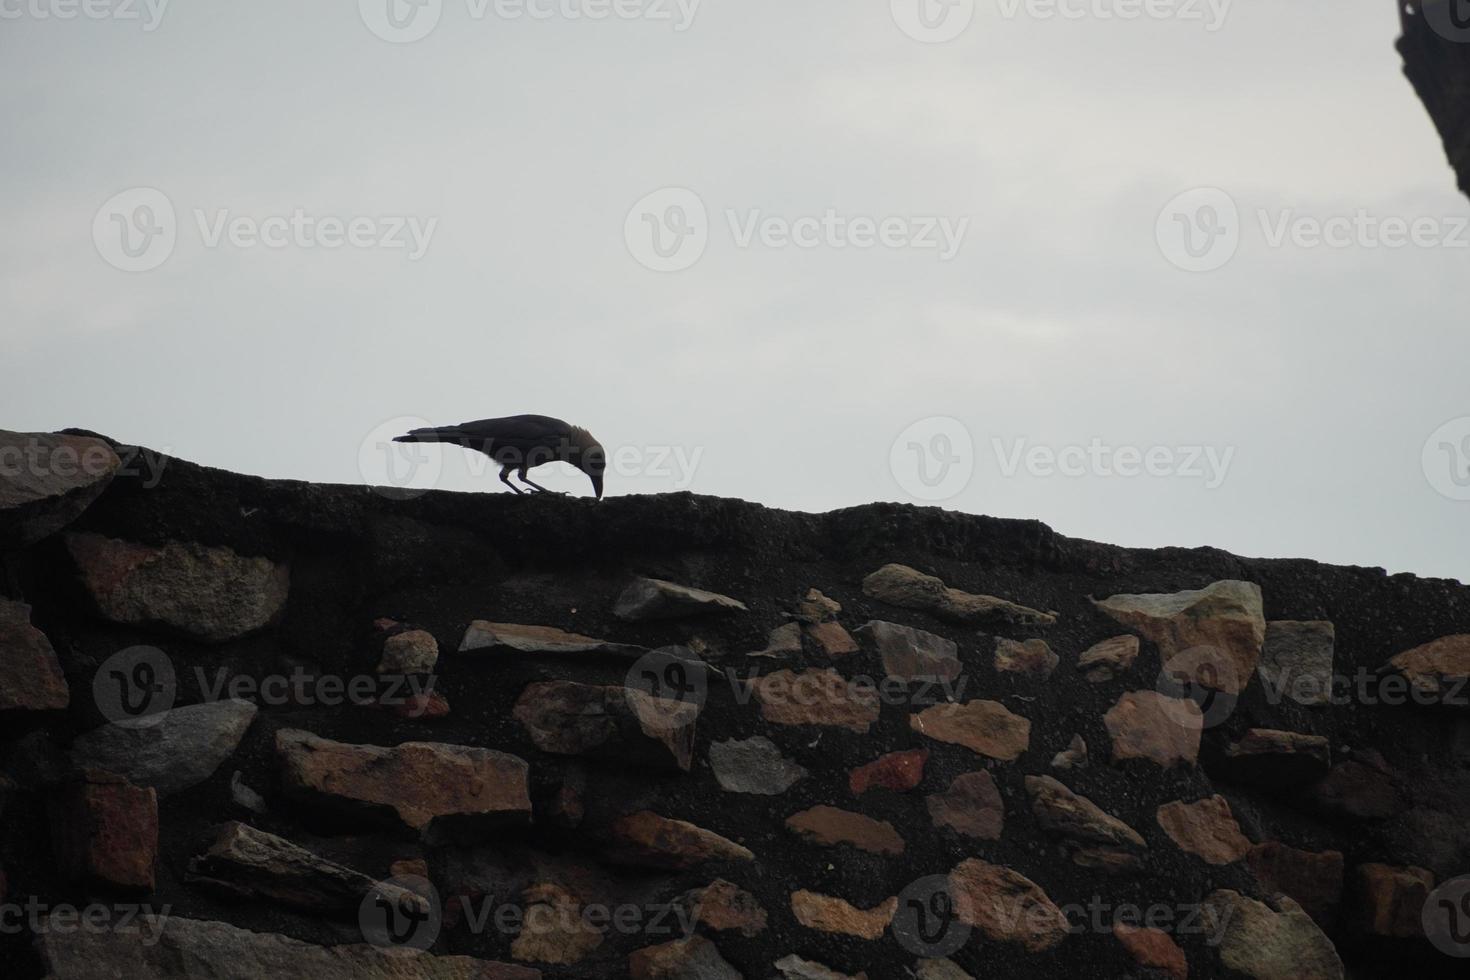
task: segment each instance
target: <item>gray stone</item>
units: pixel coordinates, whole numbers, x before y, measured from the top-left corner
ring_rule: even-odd
[[[1298,621],[1282,620],[1267,622],[1259,673],[1273,704],[1286,697],[1302,705],[1324,706],[1331,704],[1335,633],[1333,624],[1328,621]]]
[[[615,643],[547,626],[513,624],[476,620],[468,627],[459,647],[459,652],[494,651],[552,655],[591,654],[603,654],[635,657],[643,653],[645,648],[633,645]]]
[[[744,740],[731,740],[711,743],[709,750],[709,762],[722,789],[729,792],[763,795],[779,795],[808,775],[808,771],[797,763],[784,757],[776,744],[764,736],[755,736]]]
[[[154,787],[161,798],[206,781],[235,751],[258,711],[257,706],[247,701],[232,699],[174,708],[162,714],[157,722],[147,727],[125,727],[108,724],[77,737],[70,754],[76,767],[101,769],[124,776],[134,785]]]
[[[879,652],[887,677],[907,682],[951,680],[959,675],[961,667],[956,643],[933,633],[898,624],[881,621],[871,621],[856,629],[855,636]]]
[[[121,464],[119,458],[108,444],[96,438],[57,434],[23,433],[0,430],[0,545],[29,545],[69,525],[106,489]]]
[[[1037,610],[993,596],[972,594],[948,587],[941,579],[900,564],[888,564],[866,577],[863,583],[863,591],[867,596],[898,607],[928,611],[939,618],[960,624],[1025,625],[1050,625],[1056,621],[1056,614]]]
[[[628,585],[618,598],[612,612],[617,618],[627,621],[642,621],[672,619],[715,613],[748,610],[744,603],[730,597],[657,579],[638,578]]]
[[[766,647],[761,650],[751,652],[748,656],[757,657],[783,658],[802,653],[801,626],[800,622],[789,622],[772,630],[768,635]]]
[[[1205,927],[1212,929],[1211,942],[1218,938],[1219,959],[1228,968],[1256,980],[1343,980],[1344,967],[1332,943],[1311,918],[1297,903],[1283,895],[1275,898],[1273,907],[1226,888],[1210,894],[1205,900]]]
[[[385,638],[377,673],[393,675],[433,674],[439,655],[439,647],[434,637],[425,630],[407,630]]]

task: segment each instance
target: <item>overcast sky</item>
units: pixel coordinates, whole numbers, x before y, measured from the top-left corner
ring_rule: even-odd
[[[456,449],[432,448],[411,472],[380,445],[400,429],[529,411],[588,426],[615,455],[609,495],[687,489],[809,511],[895,499],[1044,522],[1064,533],[1132,546],[1213,545],[1250,556],[1298,556],[1469,580],[1470,342],[1463,291],[1470,203],[1458,194],[1432,126],[1401,72],[1393,3],[1149,0],[1154,16],[1124,19],[1142,0],[924,0],[810,0],[262,0],[223,2],[0,0],[0,303],[6,352],[0,426],[27,431],[82,426],[214,466],[269,476],[352,483],[391,481],[495,492],[494,473]],[[580,474],[536,471],[537,482],[583,492]]]

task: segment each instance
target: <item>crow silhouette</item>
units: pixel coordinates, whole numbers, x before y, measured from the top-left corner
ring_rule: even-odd
[[[517,415],[501,418],[480,420],[452,426],[420,428],[395,438],[394,442],[430,442],[449,443],[486,454],[502,466],[499,479],[517,493],[528,492],[510,481],[509,475],[514,471],[521,481],[537,492],[550,492],[527,478],[528,469],[553,461],[567,462],[587,475],[598,500],[603,496],[603,479],[606,463],[604,449],[587,430],[556,418],[540,415]]]

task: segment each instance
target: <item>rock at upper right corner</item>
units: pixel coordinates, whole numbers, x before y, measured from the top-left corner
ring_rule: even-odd
[[[1056,622],[1056,614],[1034,609],[993,596],[974,594],[948,587],[942,580],[901,564],[888,564],[867,576],[861,585],[867,597],[899,607],[927,611],[941,619],[964,624],[1049,625]]]
[[[1195,683],[1229,694],[1239,694],[1249,683],[1259,663],[1266,632],[1261,591],[1255,583],[1223,579],[1200,589],[1167,594],[1120,594],[1092,602],[1102,612],[1156,644],[1165,667],[1185,668]]]
[[[642,577],[636,579],[625,588],[614,604],[613,613],[619,619],[632,622],[681,618],[706,614],[748,610],[743,602],[727,596],[658,579]]]

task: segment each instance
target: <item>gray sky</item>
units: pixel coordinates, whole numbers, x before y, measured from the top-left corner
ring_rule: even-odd
[[[1248,555],[1297,556],[1467,579],[1465,453],[1470,450],[1470,338],[1459,288],[1470,247],[1467,213],[1430,122],[1400,72],[1394,4],[1172,0],[978,0],[916,14],[917,0],[616,0],[392,0],[370,0],[137,3],[0,0],[0,205],[0,303],[7,355],[0,425],[21,430],[84,426],[211,465],[275,477],[347,482],[388,479],[381,439],[407,426],[539,411],[588,426],[615,454],[609,494],[687,489],[811,511],[892,499],[1044,521],[1063,533],[1130,545],[1215,545]],[[437,447],[411,475],[416,484],[495,491],[493,472]],[[585,490],[579,474],[537,471],[555,488]]]

